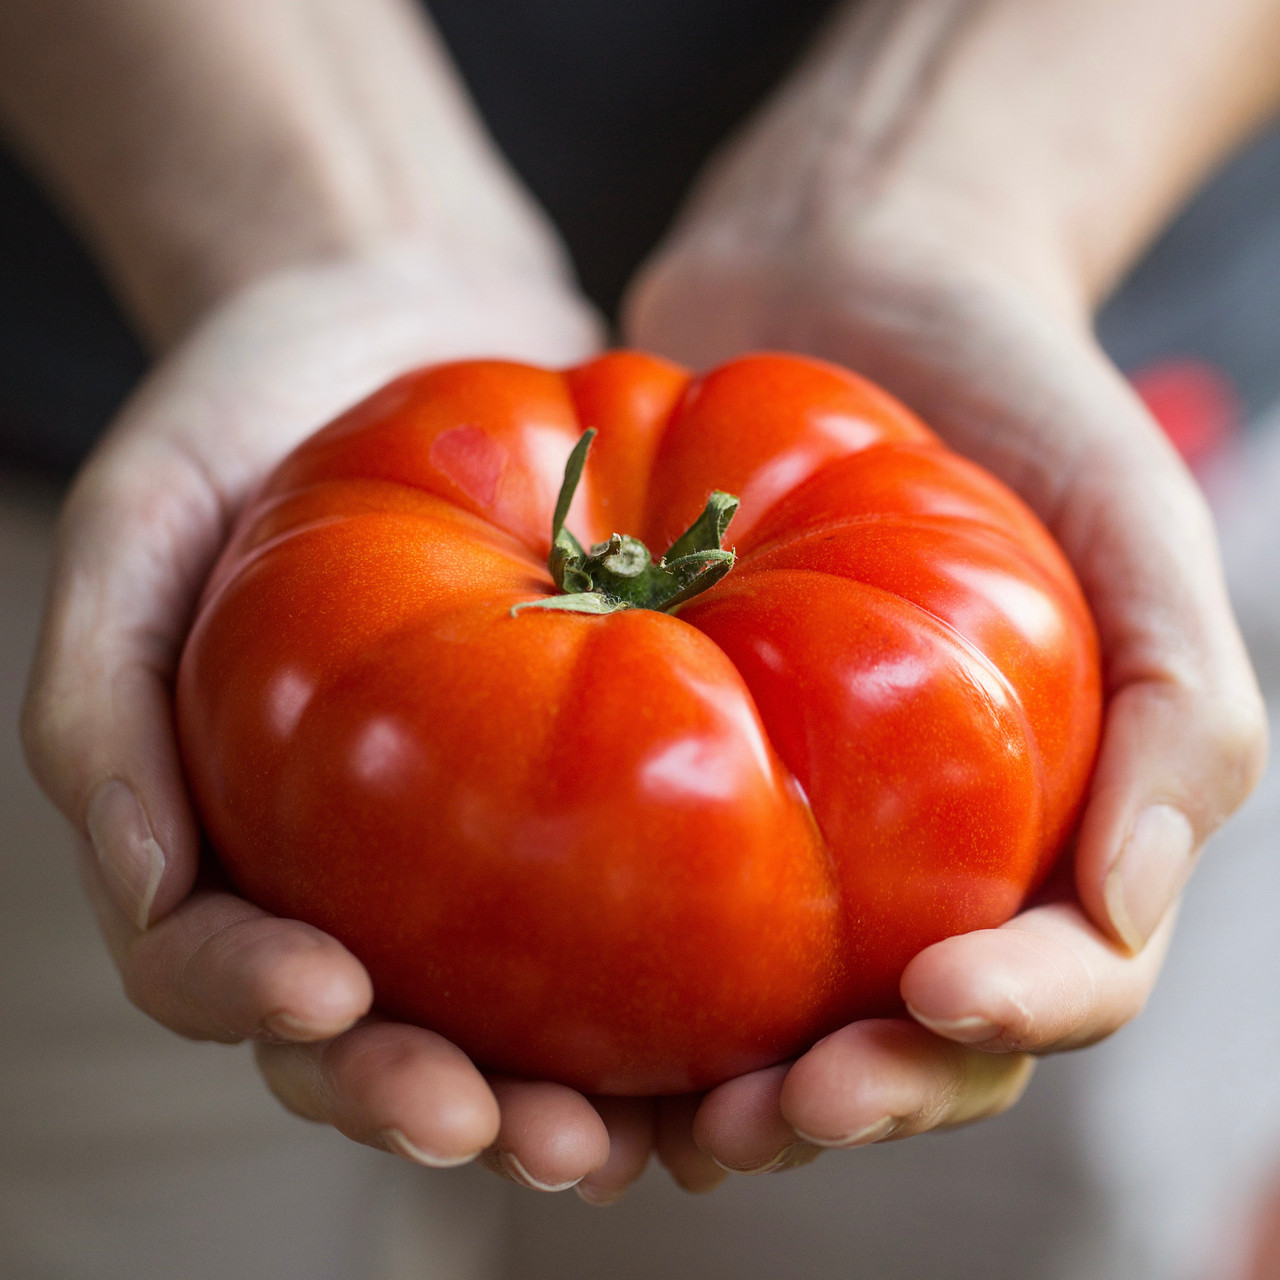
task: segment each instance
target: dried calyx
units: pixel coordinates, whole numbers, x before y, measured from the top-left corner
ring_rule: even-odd
[[[735,496],[714,490],[700,516],[656,564],[646,546],[637,539],[616,533],[608,540],[585,549],[564,524],[596,430],[586,430],[571,452],[554,514],[552,546],[547,565],[561,594],[513,606],[512,614],[531,607],[603,615],[624,609],[643,608],[669,612],[718,583],[735,564],[735,551],[721,549],[721,542],[740,502]]]

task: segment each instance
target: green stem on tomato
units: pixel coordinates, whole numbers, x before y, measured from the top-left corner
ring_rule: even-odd
[[[586,549],[564,525],[596,431],[590,428],[580,437],[568,459],[553,518],[553,539],[547,567],[561,594],[513,606],[512,615],[532,607],[600,615],[634,607],[669,612],[718,583],[736,563],[736,553],[720,546],[740,502],[736,496],[713,490],[701,515],[671,546],[657,564],[642,541],[616,532],[606,541]]]

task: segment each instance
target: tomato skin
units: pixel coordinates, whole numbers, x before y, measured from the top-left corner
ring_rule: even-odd
[[[342,940],[371,970],[380,1009],[447,1034],[485,1066],[617,1095],[688,1092],[789,1057],[848,1019],[894,1011],[901,969],[919,949],[955,932],[998,925],[1015,912],[1069,837],[1096,752],[1101,689],[1094,627],[1068,566],[1035,517],[1002,485],[946,450],[906,409],[856,375],[819,361],[773,354],[739,358],[700,378],[639,352],[614,352],[562,374],[491,360],[418,370],[358,405],[290,454],[245,511],[205,593],[179,669],[176,714],[185,767],[208,834],[239,890],[269,910],[310,921]],[[586,542],[633,532],[658,553],[696,516],[713,486],[741,492],[737,568],[675,616],[634,609],[598,617],[514,606],[555,592],[544,564],[564,459],[585,426],[600,432],[567,523]]]

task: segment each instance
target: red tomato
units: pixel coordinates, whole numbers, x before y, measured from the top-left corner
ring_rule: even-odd
[[[245,512],[211,579],[181,662],[176,703],[185,764],[205,826],[236,886],[265,909],[309,921],[342,940],[370,969],[381,1010],[448,1035],[484,1066],[613,1094],[691,1091],[786,1058],[849,1019],[892,1012],[906,961],[937,939],[1006,921],[1044,875],[1070,832],[1095,755],[1101,697],[1094,627],[1071,571],[1041,524],[1005,486],[947,449],[905,408],[862,378],[830,364],[776,353],[739,358],[701,377],[646,355],[618,351],[563,373],[492,360],[457,363],[411,372],[345,414],[289,455]],[[719,488],[742,498],[732,533],[738,563],[721,583],[673,613],[634,607],[596,616],[527,605],[557,592],[545,566],[565,460],[587,425],[600,432],[566,523],[588,544],[622,531],[664,550]],[[723,570],[724,553],[710,553],[687,572]]]

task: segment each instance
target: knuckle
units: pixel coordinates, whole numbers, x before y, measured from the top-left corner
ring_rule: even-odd
[[[324,1069],[330,1078],[342,1081],[347,1088],[357,1090],[374,1081],[403,1076],[414,1071],[420,1065],[421,1055],[417,1039],[402,1026],[372,1023],[363,1026],[332,1041],[324,1053]]]
[[[37,665],[19,714],[19,737],[27,767],[46,795],[78,826],[82,818],[90,772],[92,734],[86,732],[86,704],[83,691],[53,670],[40,671],[48,655],[37,656]]]
[[[1217,811],[1208,816],[1215,827],[1240,805],[1257,784],[1265,768],[1269,745],[1268,725],[1265,707],[1260,696],[1252,692],[1244,695],[1217,697],[1207,706],[1202,723],[1203,739],[1222,773],[1221,804]]]
[[[53,694],[48,679],[39,678],[33,681],[21,708],[19,724],[20,739],[27,764],[32,773],[46,790],[51,790],[50,779],[53,763],[66,737],[66,703]]]
[[[258,1070],[272,1095],[291,1113],[309,1121],[324,1122],[327,1118],[328,1109],[323,1087],[316,1070],[314,1053],[304,1046],[256,1044],[254,1048],[255,1062]]]
[[[1028,1055],[1021,1055],[1010,1062],[1007,1072],[999,1087],[993,1091],[986,1114],[987,1118],[997,1116],[1009,1110],[1020,1101],[1028,1087],[1036,1066],[1036,1059]]]
[[[190,980],[190,964],[174,954],[175,932],[162,926],[135,937],[119,966],[125,996],[134,1007],[153,1020],[186,1039],[231,1044],[239,1043],[247,1037],[233,1026],[217,1002],[209,1000]]]
[[[1111,1014],[1097,1030],[1095,1041],[1106,1038],[1126,1026],[1142,1013],[1147,1003],[1151,990],[1151,983],[1144,981],[1135,981],[1126,985],[1118,994]]]
[[[1142,1013],[1149,997],[1154,980],[1153,976],[1135,976],[1109,989],[1099,1008],[1089,1016],[1082,1018],[1078,1024],[1052,1044],[1043,1047],[1045,1051],[1057,1051],[1089,1047],[1108,1038],[1125,1027]]]
[[[140,982],[134,965],[126,964],[121,970],[121,981],[124,995],[130,1004],[140,1012],[159,1021],[164,1021],[153,1013],[150,1000],[144,984]]]
[[[198,1026],[183,1015],[180,1005],[173,1006],[155,991],[153,983],[138,973],[134,966],[126,964],[120,973],[124,995],[131,1005],[143,1014],[175,1034],[192,1041],[214,1041],[224,1043],[238,1043],[241,1038],[227,1033],[211,1032]]]
[[[185,992],[190,993],[221,977],[232,977],[238,987],[256,989],[272,976],[280,949],[280,941],[271,931],[260,928],[261,915],[247,906],[245,911],[222,920],[193,947],[182,968],[181,979]]]
[[[167,1029],[187,1039],[198,1040],[213,1038],[202,1034],[173,1008],[156,989],[156,985],[145,965],[138,963],[134,960],[126,962],[121,969],[121,981],[125,997],[134,1008]]]

